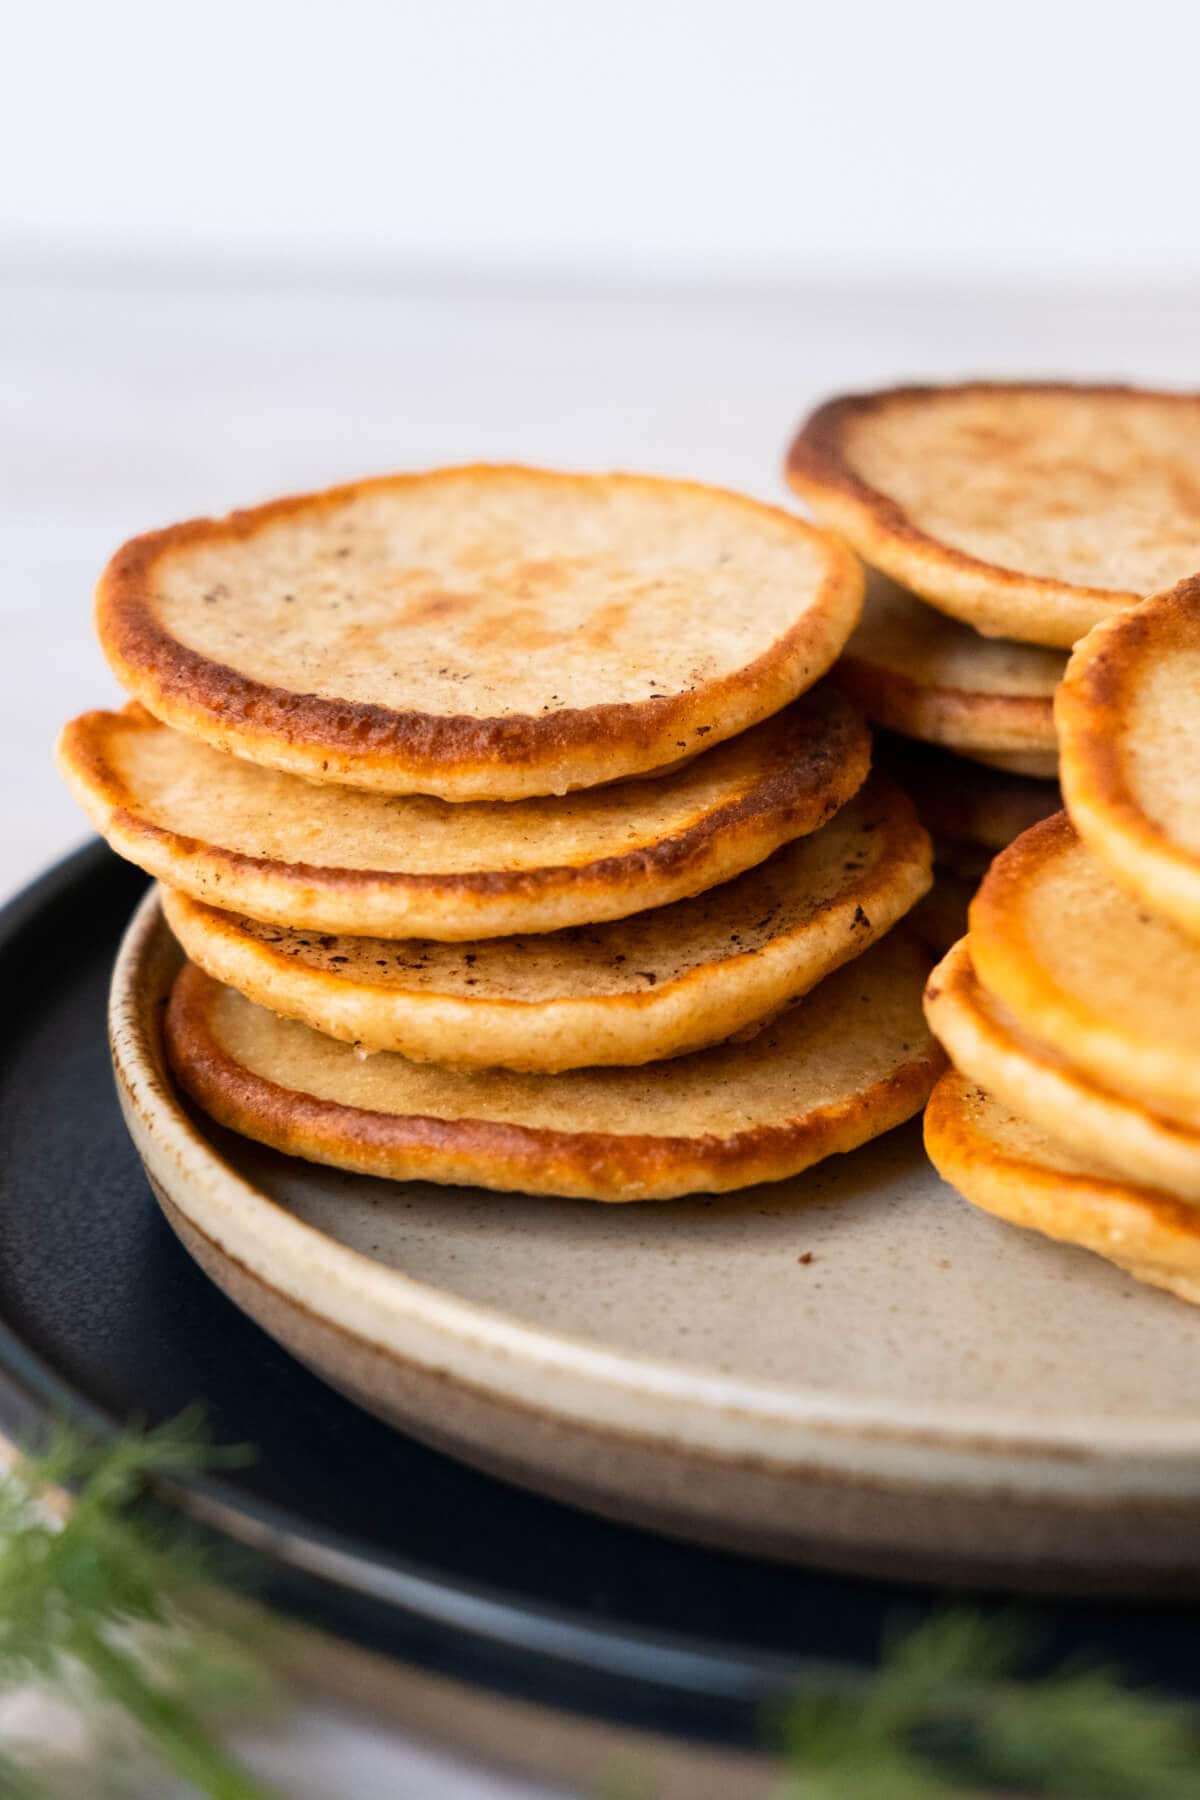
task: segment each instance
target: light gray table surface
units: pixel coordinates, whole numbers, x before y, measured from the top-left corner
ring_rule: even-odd
[[[50,761],[53,736],[67,716],[118,696],[89,631],[90,588],[107,555],[126,535],[156,525],[366,473],[476,459],[524,460],[582,468],[621,467],[688,475],[783,499],[780,459],[791,430],[811,403],[833,390],[902,380],[992,373],[1128,378],[1200,386],[1200,306],[1195,292],[1084,291],[838,292],[815,283],[803,291],[750,292],[729,287],[631,292],[581,278],[494,287],[478,278],[208,265],[139,270],[0,249],[0,768],[3,772],[0,890],[8,894],[87,834]],[[333,1706],[319,1706],[251,1750],[258,1767],[295,1800],[419,1795],[420,1800],[494,1800],[535,1790],[475,1768]]]

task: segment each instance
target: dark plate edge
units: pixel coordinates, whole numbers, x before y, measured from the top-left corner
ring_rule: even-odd
[[[363,1554],[351,1539],[314,1530],[276,1507],[249,1499],[215,1476],[196,1476],[163,1488],[162,1497],[220,1539],[230,1540],[252,1556],[259,1594],[268,1605],[368,1648],[517,1697],[591,1714],[612,1721],[736,1745],[757,1743],[762,1710],[802,1680],[830,1668],[629,1627],[595,1625],[566,1612],[531,1605],[501,1590],[465,1587],[419,1565]],[[0,1425],[23,1441],[34,1442],[55,1419],[73,1422],[100,1439],[114,1435],[120,1425],[81,1398],[0,1317]],[[110,879],[124,866],[101,840],[93,840],[51,866],[0,908],[0,971],[27,932],[40,928],[56,908],[80,905],[80,885]]]

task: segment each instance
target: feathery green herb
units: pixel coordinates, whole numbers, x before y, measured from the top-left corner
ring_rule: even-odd
[[[186,1522],[145,1500],[149,1482],[241,1459],[244,1453],[215,1450],[206,1443],[195,1412],[167,1426],[98,1446],[60,1428],[42,1455],[18,1461],[0,1479],[0,1692],[30,1685],[69,1698],[93,1726],[96,1748],[88,1774],[90,1794],[115,1789],[120,1769],[148,1751],[198,1792],[222,1800],[266,1800],[266,1791],[228,1757],[206,1722],[211,1709],[265,1704],[270,1690],[261,1655],[240,1621],[237,1635],[208,1619],[199,1596],[213,1573],[210,1550]],[[8,1753],[0,1762],[1,1800],[67,1793],[71,1774],[65,1767],[50,1775]],[[69,1504],[55,1508],[54,1495],[70,1489]]]
[[[1029,1630],[1011,1617],[988,1618],[965,1610],[951,1610],[886,1644],[879,1671],[859,1684],[804,1694],[786,1709],[779,1731],[790,1775],[777,1800],[962,1800],[971,1795],[1070,1796],[1077,1800],[1200,1800],[1200,1715],[1195,1708],[1128,1686],[1113,1670],[1069,1662],[1037,1678],[1020,1678],[1033,1647]]]
[[[261,1650],[240,1615],[236,1633],[216,1623],[197,1596],[219,1574],[202,1539],[180,1518],[145,1502],[148,1483],[241,1458],[210,1449],[193,1413],[166,1427],[99,1447],[61,1431],[43,1455],[19,1462],[0,1479],[0,1693],[34,1683],[86,1718],[94,1748],[86,1767],[42,1767],[9,1748],[0,1750],[0,1800],[116,1800],[132,1791],[125,1774],[150,1754],[199,1793],[221,1800],[267,1800],[267,1791],[231,1759],[210,1727],[211,1716],[261,1711],[273,1698]],[[891,1636],[876,1672],[816,1679],[776,1717],[772,1735],[787,1770],[782,1787],[763,1778],[773,1800],[961,1800],[969,1796],[1069,1797],[1073,1800],[1200,1800],[1200,1715],[1196,1708],[1130,1687],[1113,1671],[1071,1663],[1036,1677],[1022,1677],[1034,1647],[1029,1632],[1014,1619],[951,1609],[920,1628]],[[70,1489],[70,1504],[55,1508],[54,1495]]]

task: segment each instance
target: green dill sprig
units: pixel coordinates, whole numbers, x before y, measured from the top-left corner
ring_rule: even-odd
[[[62,1695],[95,1720],[99,1739],[113,1739],[113,1755],[93,1763],[91,1793],[101,1791],[101,1763],[116,1775],[117,1761],[148,1750],[196,1791],[219,1800],[266,1800],[267,1791],[229,1757],[206,1721],[213,1707],[265,1704],[271,1691],[259,1648],[241,1620],[236,1633],[212,1620],[203,1603],[204,1586],[215,1574],[207,1544],[186,1522],[145,1500],[150,1483],[245,1459],[245,1452],[216,1450],[206,1442],[198,1413],[190,1412],[166,1426],[98,1445],[60,1427],[43,1454],[16,1461],[0,1480],[0,1691],[31,1685]],[[0,1764],[0,1796],[21,1800],[47,1792],[36,1768],[9,1754]]]
[[[1012,1617],[989,1618],[963,1610],[949,1610],[918,1629],[888,1639],[878,1671],[859,1682],[805,1694],[788,1705],[778,1729],[789,1774],[778,1800],[963,1800],[970,1795],[1071,1796],[1078,1800],[1200,1800],[1200,1716],[1193,1707],[1129,1686],[1112,1670],[1071,1661],[1035,1678],[1020,1678],[1034,1645],[1029,1630]]]
[[[261,1710],[273,1700],[262,1644],[243,1609],[232,1628],[205,1601],[218,1570],[207,1543],[178,1516],[145,1502],[151,1484],[245,1457],[244,1453],[212,1450],[193,1412],[170,1425],[99,1446],[61,1430],[42,1455],[17,1462],[0,1480],[0,1691],[38,1683],[88,1720],[95,1748],[84,1769],[61,1766],[50,1772],[6,1746],[0,1750],[0,1800],[116,1800],[132,1791],[125,1773],[148,1753],[211,1800],[268,1800],[267,1791],[228,1755],[210,1726],[213,1717]],[[1200,1800],[1200,1714],[1190,1706],[1129,1686],[1112,1670],[1071,1662],[1033,1678],[1023,1674],[1037,1645],[1018,1620],[950,1609],[916,1629],[889,1636],[877,1671],[816,1679],[775,1718],[772,1736],[788,1772],[775,1800],[954,1800],[997,1794],[1094,1800]],[[652,1793],[627,1780],[621,1793]]]

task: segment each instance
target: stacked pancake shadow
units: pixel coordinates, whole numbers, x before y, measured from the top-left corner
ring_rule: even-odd
[[[788,478],[821,520],[842,533],[869,565],[865,613],[838,666],[838,680],[874,723],[936,749],[923,766],[924,791],[979,792],[985,812],[997,792],[1008,791],[1013,819],[1030,821],[1059,805],[1053,784],[1058,762],[1053,699],[1070,647],[1094,626],[1195,570],[1200,554],[1199,399],[1193,395],[1108,387],[979,382],[947,387],[900,388],[834,399],[814,412],[789,452]],[[920,920],[932,945],[942,949],[961,932],[967,901],[983,870],[977,853],[1003,846],[971,837],[947,840],[927,814],[935,839],[937,882]],[[987,769],[1009,776],[1007,791],[988,780]]]
[[[689,483],[475,468],[367,483],[135,539],[113,560],[98,589],[97,624],[104,651],[133,700],[123,712],[86,713],[63,732],[59,763],[91,819],[117,850],[160,879],[165,913],[187,956],[166,1015],[166,1049],[181,1086],[220,1123],[291,1154],[368,1173],[609,1200],[659,1198],[783,1177],[860,1143],[919,1111],[942,1063],[919,1006],[928,961],[914,936],[890,930],[930,887],[930,843],[907,798],[884,774],[869,774],[870,737],[859,713],[824,676],[860,617],[861,572],[841,542],[780,511]]]
[[[1096,1251],[1143,1280],[1200,1303],[1200,897],[1200,582],[1197,577],[1095,628],[1075,650],[1056,702],[1066,811],[1031,828],[996,859],[970,909],[970,931],[934,971],[927,990],[927,1015],[955,1065],[934,1090],[926,1116],[926,1148],[940,1172],[970,1200],[1008,1220]]]

